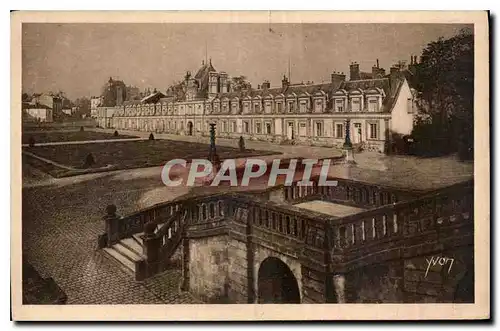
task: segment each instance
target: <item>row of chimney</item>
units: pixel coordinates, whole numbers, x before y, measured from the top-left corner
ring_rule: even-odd
[[[361,72],[359,67],[359,63],[353,61],[350,65],[350,81],[365,79],[364,77],[370,77],[373,79],[378,78],[382,78],[386,76],[386,72],[384,68],[380,68],[379,59],[376,59],[376,64],[372,68],[371,74],[367,73]],[[333,72],[331,75],[331,82],[335,85],[339,85],[341,82],[346,80],[346,74],[342,72]],[[391,66],[390,71],[391,75],[405,68],[406,66],[405,62],[399,62],[401,63]],[[409,67],[410,69],[415,66],[419,63],[417,56],[412,55],[410,59],[410,63]],[[290,87],[290,82],[286,76],[283,76],[282,83],[282,88]],[[266,80],[262,84],[258,86],[258,89],[270,89],[270,82]]]

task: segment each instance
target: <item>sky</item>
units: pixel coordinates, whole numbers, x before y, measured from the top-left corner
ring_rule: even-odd
[[[289,61],[291,62],[291,83],[310,81],[317,83],[328,82],[333,71],[348,73],[350,63],[355,61],[360,64],[360,70],[369,72],[378,58],[381,66],[388,72],[390,66],[400,60],[410,61],[411,54],[419,56],[426,45],[440,37],[448,38],[457,34],[466,25],[452,24],[248,24],[149,23],[109,23],[103,24],[87,23],[60,24],[56,23],[24,23],[22,29],[22,77],[23,91],[28,93],[64,91],[70,99],[99,95],[103,86],[110,76],[142,89],[155,88],[164,91],[175,81],[182,80],[187,70],[196,73],[205,57],[210,58],[216,70],[227,72],[230,76],[245,75],[254,87],[266,80],[270,81],[272,87],[280,86],[283,75],[287,74]]]

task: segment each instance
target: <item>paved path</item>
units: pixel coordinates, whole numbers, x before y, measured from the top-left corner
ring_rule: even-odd
[[[23,239],[23,253],[29,261],[43,277],[52,277],[68,296],[68,304],[151,304],[174,303],[199,303],[189,293],[179,291],[181,271],[176,269],[167,272],[142,282],[135,282],[131,275],[125,273],[97,249],[97,238],[103,228],[102,218],[106,205],[113,203],[117,205],[119,214],[123,214],[187,193],[187,188],[166,188],[154,173],[139,174],[135,176],[123,173],[86,175],[60,179],[49,179],[40,175],[28,165],[23,165],[23,178],[28,184],[23,189],[22,219]],[[25,178],[32,175],[31,181]]]
[[[72,145],[83,144],[102,143],[117,142],[132,141],[147,140],[147,138],[124,138],[122,139],[108,139],[94,140],[72,141],[64,141],[52,142],[36,143],[35,146],[43,146],[62,145]],[[27,147],[30,145],[28,144],[22,144],[23,147]]]

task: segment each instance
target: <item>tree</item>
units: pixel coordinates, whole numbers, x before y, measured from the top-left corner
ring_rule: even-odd
[[[446,40],[442,38],[428,44],[422,53],[421,62],[417,65],[416,76],[417,88],[419,92],[418,99],[419,114],[416,119],[414,129],[412,133],[416,141],[416,152],[421,155],[440,155],[457,152],[461,157],[470,158],[473,153],[473,131],[474,125],[473,121],[474,81],[474,36],[469,30],[462,30],[458,35]]]
[[[237,92],[242,90],[249,89],[251,88],[251,84],[247,81],[247,77],[242,75],[238,76],[232,77],[231,82],[232,90]]]
[[[24,92],[23,94],[22,92],[22,102],[27,102],[31,101],[31,98],[29,94]]]

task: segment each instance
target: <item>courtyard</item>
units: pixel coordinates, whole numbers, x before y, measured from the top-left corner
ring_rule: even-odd
[[[87,152],[93,152],[98,166],[120,162],[128,168],[116,171],[84,174],[77,176],[55,178],[47,174],[56,171],[70,171],[59,166],[23,155],[22,227],[23,253],[26,259],[44,278],[51,276],[66,294],[68,304],[98,304],[199,303],[197,299],[180,290],[181,271],[175,268],[142,282],[137,282],[97,249],[97,239],[104,226],[102,218],[107,204],[116,204],[120,216],[187,194],[196,194],[200,192],[224,190],[238,191],[259,188],[258,183],[247,188],[239,187],[166,187],[159,176],[163,163],[170,158],[184,158],[207,157],[209,145],[192,137],[174,137],[157,134],[158,141],[146,141],[148,133],[137,133],[143,141],[117,141],[28,147],[23,149],[70,167],[79,167]],[[453,157],[426,159],[407,157],[391,157],[375,153],[356,154],[357,166],[349,167],[339,164],[331,167],[330,175],[340,177],[410,188],[427,189],[450,184],[472,177],[474,164],[457,162]],[[301,157],[316,158],[338,156],[341,152],[335,149],[304,146],[281,146],[248,140],[246,153],[238,154],[237,142],[224,139],[217,139],[217,151],[221,158],[239,158],[267,154],[270,159],[281,153],[281,158]],[[311,203],[297,206],[340,216],[358,212],[357,209]],[[148,166],[154,162],[160,162],[156,167]],[[33,166],[33,161],[40,162]]]
[[[180,158],[188,160],[195,159],[207,159],[210,145],[202,143],[162,139],[155,140],[116,141],[93,143],[45,145],[30,147],[23,147],[24,157],[28,163],[46,172],[55,177],[70,176],[90,172],[150,167],[164,165],[168,160]],[[229,158],[237,159],[256,156],[275,155],[280,153],[273,151],[248,149],[241,151],[237,148],[226,146],[217,146],[217,153],[222,160]],[[85,160],[90,153],[93,157],[95,163],[90,166],[85,165]],[[105,134],[107,133],[95,132],[95,134]]]
[[[24,131],[22,135],[22,144],[29,144],[31,138],[33,138],[36,144],[43,143],[60,142],[83,141],[103,140],[118,139],[124,139],[137,138],[136,136],[130,135],[125,135],[118,133],[117,137],[112,133],[90,131],[68,130],[54,130],[36,131]]]

